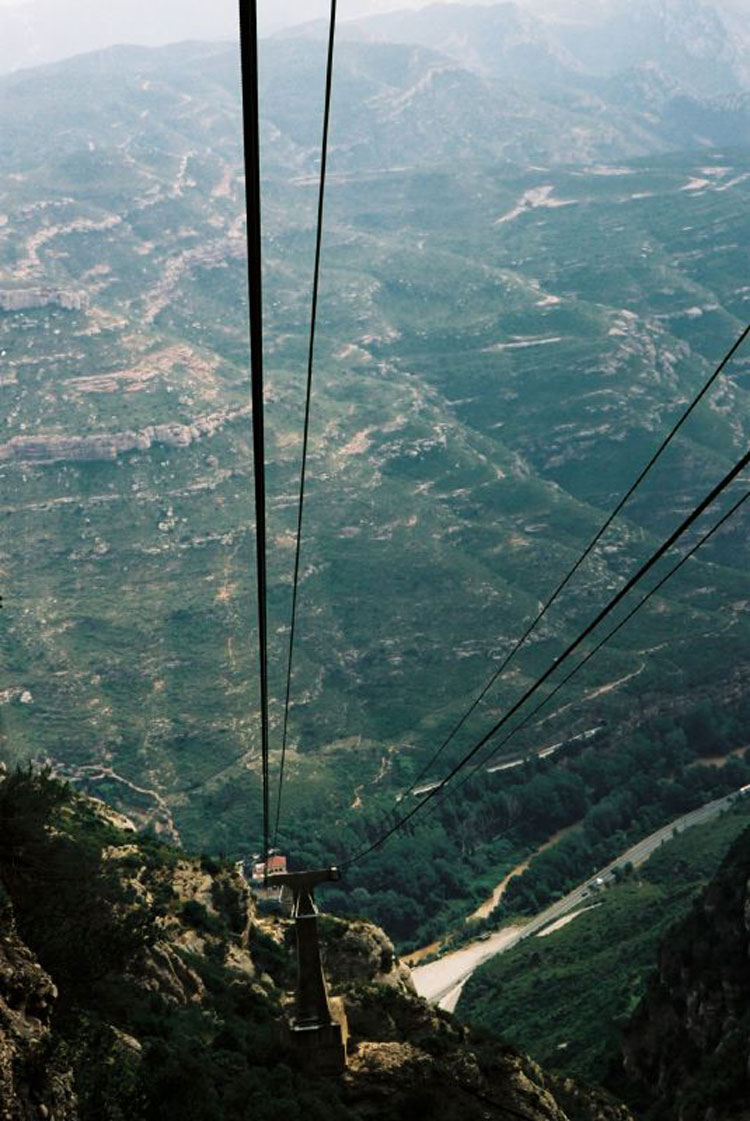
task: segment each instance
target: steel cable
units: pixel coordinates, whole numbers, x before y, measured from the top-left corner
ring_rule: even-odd
[[[298,508],[298,514],[288,655],[280,768],[274,834],[274,845],[278,836],[286,753],[297,607],[300,563],[310,421],[321,255],[332,87],[337,0],[331,0],[325,95],[325,99],[318,201],[317,224],[307,371],[306,394]]]

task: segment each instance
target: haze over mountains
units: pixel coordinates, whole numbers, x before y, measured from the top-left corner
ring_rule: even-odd
[[[741,7],[694,0],[538,0],[522,5],[439,5],[343,22],[337,52],[296,651],[279,840],[293,867],[346,866],[322,899],[334,913],[380,921],[403,952],[535,914],[569,892],[600,907],[518,955],[542,1030],[530,1044],[562,1070],[602,1078],[625,1017],[644,993],[658,925],[687,912],[698,882],[750,813],[748,502],[548,705],[489,744],[499,755],[378,848],[384,827],[415,802],[408,787],[437,780],[498,720],[750,446],[750,351],[739,353],[494,688],[436,762],[431,757],[747,323],[750,303],[750,95]],[[0,765],[0,925],[0,1098],[21,1073],[20,1109],[72,1121],[111,1116],[152,1116],[246,1118],[248,1109],[322,1116],[484,1117],[494,1071],[519,1088],[518,1109],[532,1118],[628,1119],[627,1109],[591,1093],[545,1079],[544,1104],[526,1065],[492,1042],[469,1054],[466,1031],[406,996],[390,942],[361,921],[321,923],[333,975],[369,988],[349,1004],[352,1050],[365,1043],[364,1096],[336,1115],[280,1066],[275,1021],[288,980],[282,919],[262,923],[233,862],[261,846],[261,797],[244,183],[237,46],[220,40],[230,6],[99,4],[79,27],[59,5],[33,0],[0,16],[0,172]],[[264,39],[261,66],[272,782],[279,772],[319,162],[325,26],[315,20]],[[654,1121],[733,1121],[747,1113],[747,838],[663,960],[629,1047],[621,1091],[645,1110],[655,1084]],[[622,863],[645,836],[674,834],[683,814],[720,799],[711,842],[689,833],[663,846],[650,882]],[[477,974],[465,997],[509,1038],[522,1021],[497,1009],[503,978]],[[21,764],[43,765],[181,848],[118,832],[124,822]],[[650,589],[749,487],[740,479],[651,575]],[[134,24],[150,45],[120,45],[26,70],[27,62],[125,34]],[[120,935],[139,932],[162,947],[126,975]],[[582,939],[562,944],[567,990],[551,950],[558,935]],[[158,46],[174,32],[209,39]],[[498,1083],[498,1114],[517,1099]]]
[[[662,34],[628,40],[619,23],[617,69],[593,75],[584,48],[565,29],[504,6],[379,17],[343,34],[337,62],[311,485],[292,725],[291,796],[301,804],[333,803],[340,813],[402,788],[549,592],[679,409],[739,332],[747,310],[748,118],[740,60],[715,8],[689,0],[660,5]],[[193,841],[233,849],[254,837],[243,806],[257,779],[243,202],[236,49],[222,44],[185,44],[158,50],[119,48],[3,78],[0,88],[0,205],[2,558],[6,603],[2,641],[5,744],[18,757],[45,757]],[[272,625],[275,735],[286,636],[320,118],[323,61],[316,28],[266,41],[262,55],[272,527]],[[598,667],[580,707],[560,706],[555,724],[532,732],[527,745],[588,726],[605,712],[629,710],[633,697],[679,696],[705,675],[706,650],[717,678],[743,664],[749,644],[739,518]],[[484,716],[499,712],[689,505],[715,482],[750,432],[747,361],[738,363],[647,490],[596,556],[576,592],[540,632]]]
[[[681,0],[640,0],[629,5],[622,0],[528,0],[498,5],[490,1],[429,4],[422,0],[348,0],[339,10],[340,26],[351,33],[407,42],[420,42],[445,48],[445,31],[456,49],[469,26],[482,23],[482,8],[504,9],[502,21],[519,23],[518,44],[542,42],[578,61],[588,72],[603,73],[670,52],[676,41],[692,39],[692,59],[720,58],[716,49],[727,30],[733,39],[732,53],[740,55],[747,41],[746,21],[749,11],[747,0],[698,0],[687,5]],[[5,0],[0,5],[0,72],[19,69],[120,43],[155,46],[186,39],[237,40],[237,6],[234,0],[216,0],[211,5],[163,0],[156,6],[143,0],[113,0],[105,6],[89,0]],[[259,4],[260,31],[267,33],[328,14],[328,0],[271,0]],[[404,16],[387,14],[351,29],[351,22],[381,10],[412,9]],[[423,31],[409,16],[423,9],[430,9],[424,24],[435,23],[435,31]],[[482,51],[491,56],[497,40],[491,36],[482,43]]]
[[[748,33],[738,35],[722,8],[708,0],[610,0],[603,4],[571,3],[559,6],[555,13],[534,11],[512,2],[489,7],[435,4],[421,10],[388,14],[343,24],[342,35],[374,41],[417,43],[437,50],[487,74],[507,78],[521,78],[528,84],[555,82],[575,74],[606,77],[635,66],[655,66],[690,89],[702,92],[725,92],[741,86],[745,76],[743,58]],[[299,34],[295,28],[285,34]]]

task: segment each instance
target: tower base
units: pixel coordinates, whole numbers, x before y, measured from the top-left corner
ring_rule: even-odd
[[[338,1074],[343,1072],[347,1065],[347,1046],[348,1028],[343,1002],[338,998],[334,998],[330,1000],[331,1021],[327,1024],[300,1024],[293,1017],[287,1020],[284,1027],[285,1041],[294,1053],[300,1066],[305,1069],[325,1074]]]

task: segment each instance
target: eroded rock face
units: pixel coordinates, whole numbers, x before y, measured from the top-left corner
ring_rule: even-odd
[[[145,987],[177,1005],[200,1004],[205,1000],[206,990],[200,976],[186,961],[185,952],[201,956],[216,950],[218,942],[222,942],[223,961],[227,970],[249,979],[254,978],[257,972],[249,949],[249,934],[255,914],[251,895],[245,881],[236,873],[228,872],[208,873],[195,861],[186,859],[178,861],[170,873],[171,890],[177,903],[183,905],[197,905],[198,927],[172,916],[162,921],[160,927],[163,937],[148,949],[137,967],[140,981]],[[231,932],[233,939],[227,943],[213,932],[222,928]]]
[[[147,426],[141,430],[97,434],[89,436],[67,436],[41,434],[36,436],[17,436],[0,446],[0,461],[14,461],[26,463],[49,463],[61,461],[111,461],[121,455],[136,451],[146,451],[155,444],[172,447],[187,447],[199,440],[209,437],[229,423],[243,419],[250,414],[249,406],[233,410],[223,410],[197,418],[189,425],[174,423]]]
[[[0,290],[0,310],[8,312],[43,308],[49,306],[57,306],[65,310],[82,310],[88,306],[88,295],[84,292],[50,288],[31,288],[7,289]]]
[[[324,916],[321,922],[321,945],[324,968],[338,988],[353,983],[378,984],[412,993],[416,992],[409,969],[396,955],[394,945],[381,928],[360,919],[348,922]]]
[[[346,1100],[362,1118],[499,1118],[515,1115],[533,1121],[633,1121],[630,1112],[603,1092],[584,1090],[571,1082],[549,1077],[533,1061],[494,1041],[479,1040],[450,1016],[423,1001],[393,989],[371,986],[348,992],[346,1003],[350,1033],[350,1065],[344,1077]]]
[[[40,1118],[53,1116],[59,1121],[76,1121],[78,1115],[70,1077],[67,1073],[49,1069],[44,1062],[44,1052],[49,1040],[51,1014],[58,993],[51,979],[18,936],[9,907],[0,910],[0,1118],[5,1121],[36,1121]]]
[[[636,1101],[654,1110],[654,1116],[669,1121],[739,1121],[750,1116],[750,830],[739,839],[690,916],[671,933],[661,947],[657,972],[624,1037],[623,1070],[613,1074],[613,1085],[626,1087]]]

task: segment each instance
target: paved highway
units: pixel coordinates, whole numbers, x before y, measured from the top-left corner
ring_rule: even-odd
[[[731,806],[735,793],[707,804],[675,820],[639,842],[577,887],[562,899],[553,904],[522,926],[507,927],[492,934],[489,939],[476,941],[433,962],[412,969],[412,976],[419,995],[449,1011],[454,1009],[463,986],[478,966],[497,954],[505,952],[523,939],[537,933],[543,928],[579,906],[597,888],[597,879],[606,883],[613,878],[615,869],[629,862],[636,866],[643,864],[664,841],[670,838],[675,829],[680,830],[702,823],[719,814]]]

